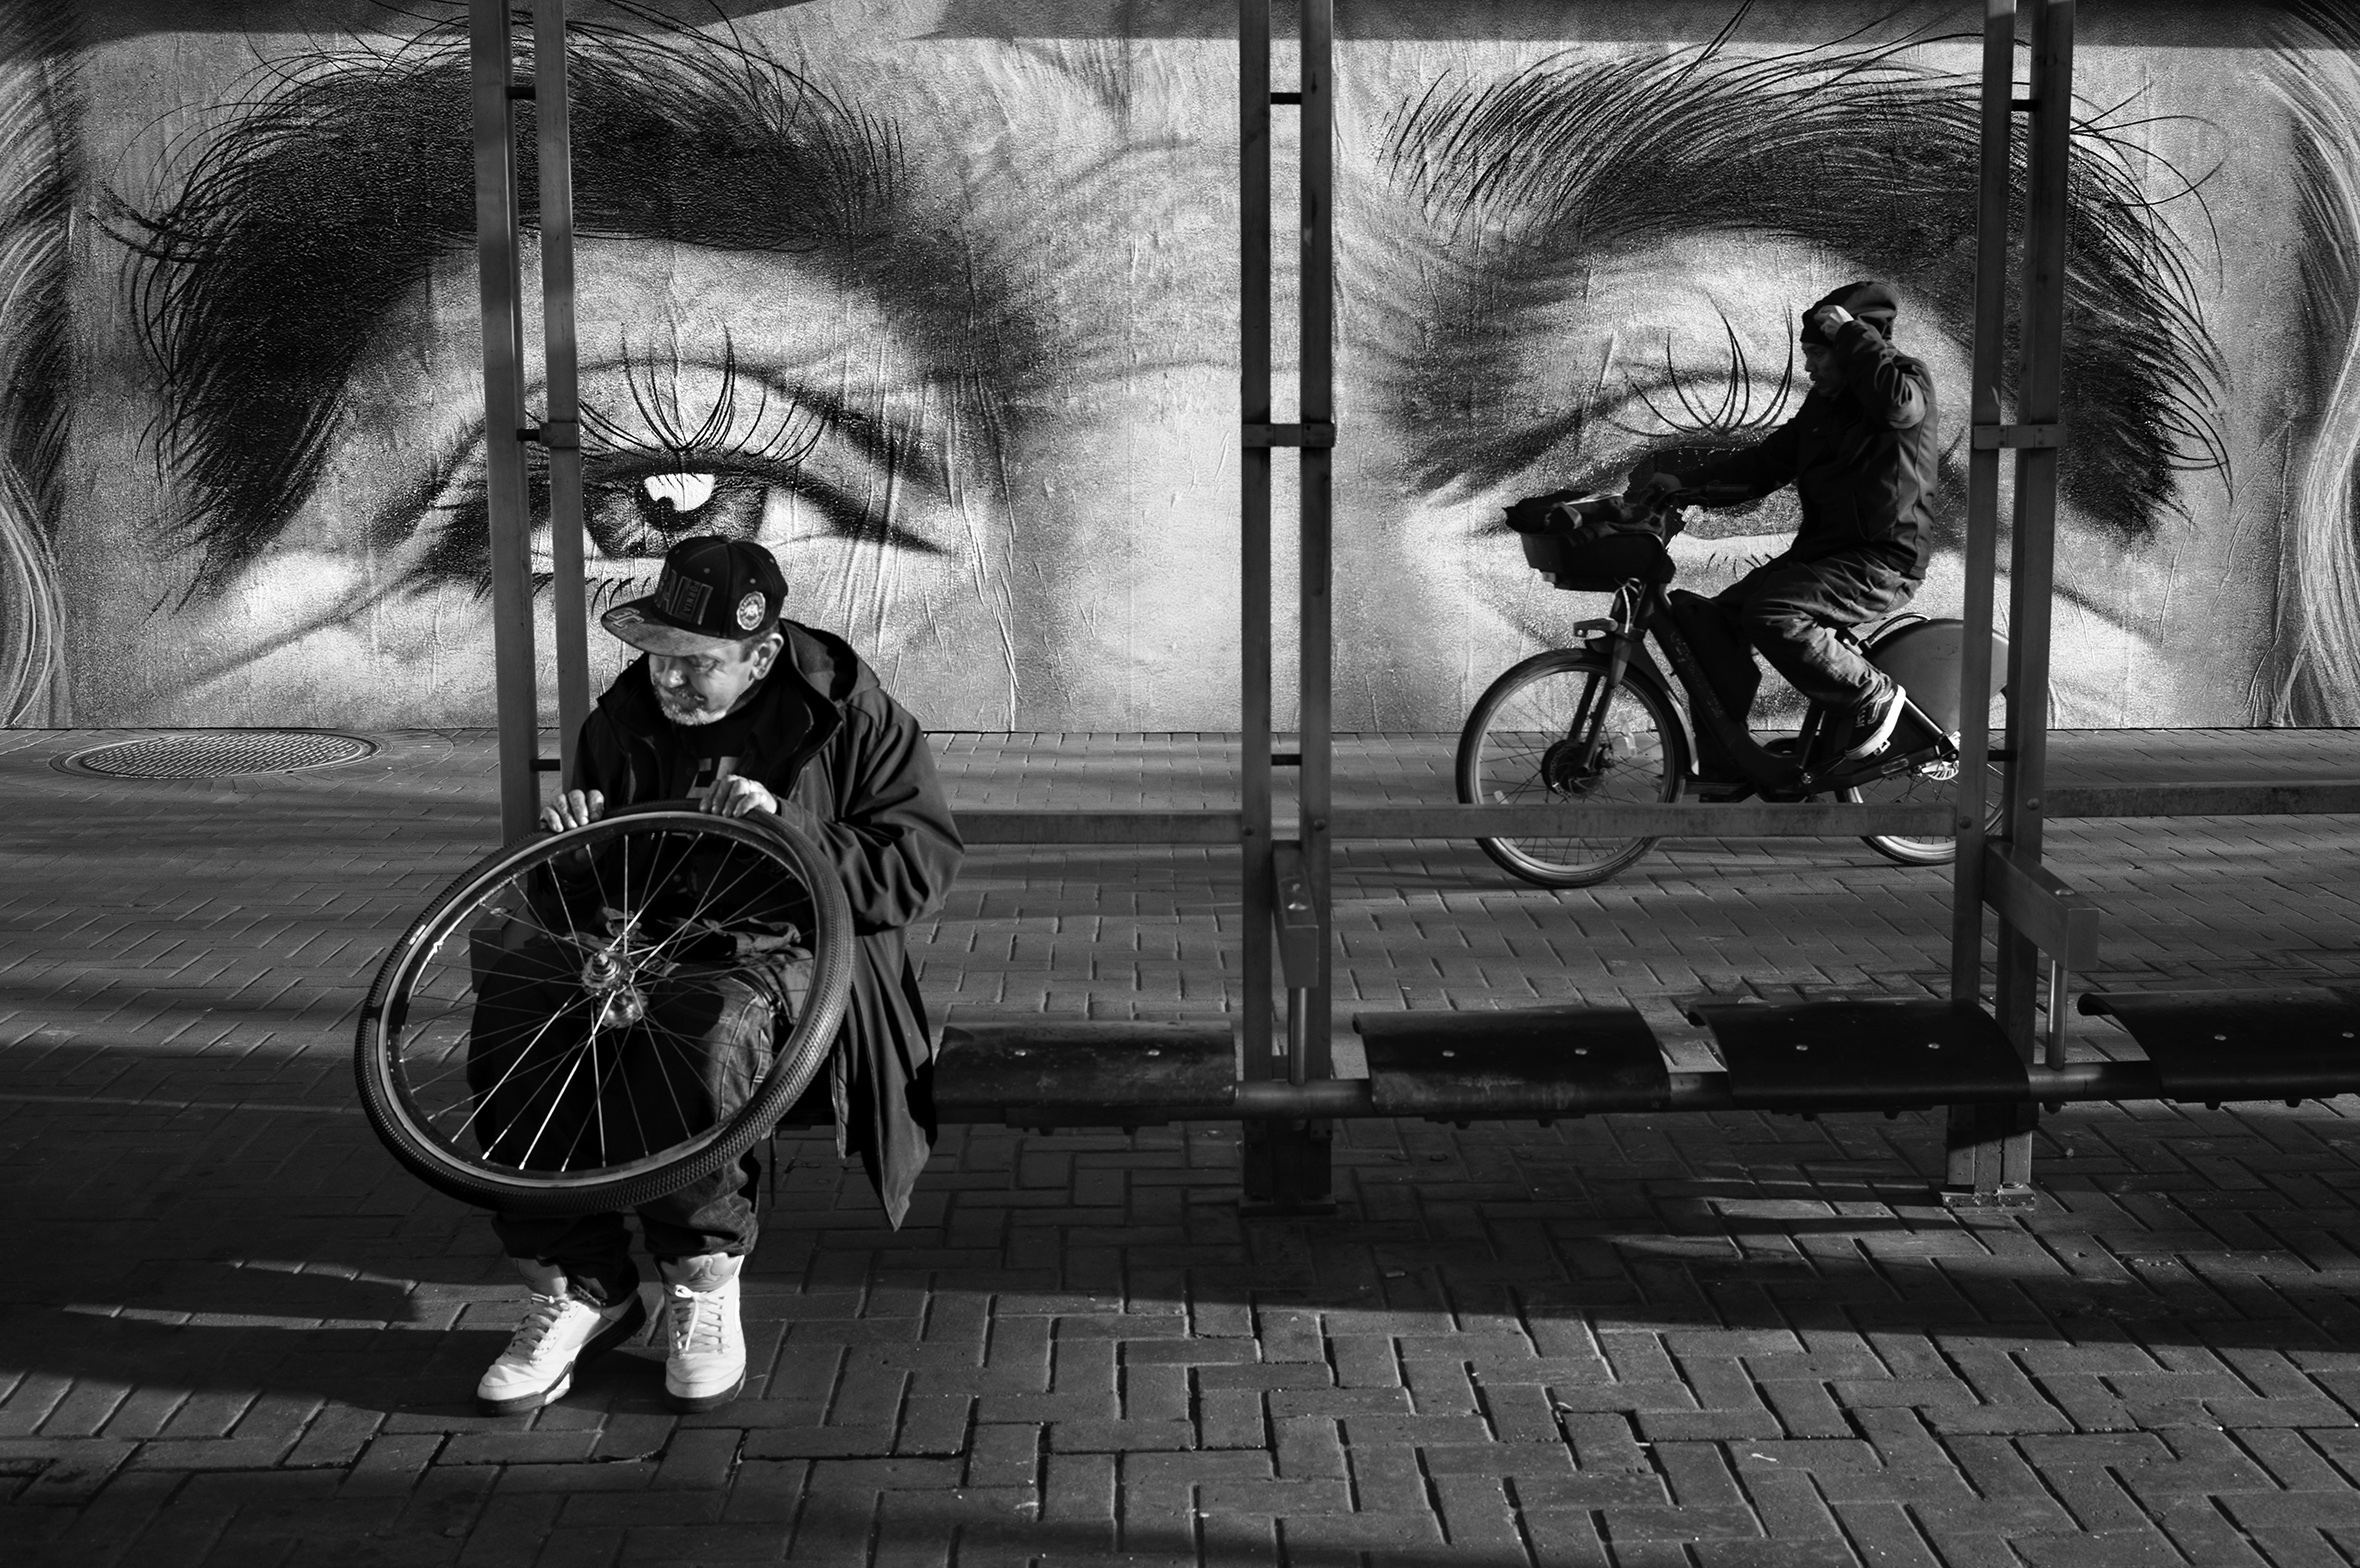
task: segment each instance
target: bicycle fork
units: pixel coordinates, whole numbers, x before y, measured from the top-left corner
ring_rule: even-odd
[[[1580,745],[1574,777],[1593,777],[1600,761],[1600,752],[1607,742],[1605,724],[1614,693],[1619,690],[1628,668],[1637,635],[1610,621],[1584,623],[1577,633],[1589,627],[1603,627],[1611,644],[1607,674],[1602,684],[1594,678],[1587,683],[1568,738]]]

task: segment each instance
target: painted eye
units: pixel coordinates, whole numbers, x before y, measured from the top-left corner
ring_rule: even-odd
[[[668,507],[673,515],[683,517],[701,510],[710,502],[716,490],[717,476],[711,473],[680,473],[651,474],[639,483],[646,499],[642,504],[648,507]]]
[[[626,394],[608,399],[632,416],[607,415],[584,399],[583,567],[597,606],[646,591],[664,556],[683,539],[705,534],[754,541],[787,555],[832,541],[932,557],[950,554],[933,517],[951,491],[942,433],[922,420],[889,421],[863,405],[737,370],[726,354],[723,364],[673,372],[709,378],[687,402],[669,379],[647,386],[651,371],[633,361],[606,370],[628,384]],[[438,517],[421,575],[490,585],[481,436],[445,474],[430,512]],[[545,586],[555,574],[547,456],[536,447],[528,458],[533,572]]]
[[[592,578],[643,574],[648,560],[660,558],[680,539],[707,534],[754,540],[761,532],[764,513],[776,488],[793,477],[735,470],[716,464],[709,469],[646,471],[630,462],[598,465],[610,472],[584,476],[585,570]],[[545,521],[535,529],[535,570],[550,570],[548,529]]]

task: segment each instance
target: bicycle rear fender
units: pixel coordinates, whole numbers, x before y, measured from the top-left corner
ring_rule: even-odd
[[[1866,648],[1870,663],[1903,687],[1911,701],[1946,732],[1954,734],[1960,729],[1959,673],[1967,627],[1957,619],[1917,620],[1880,637]],[[1992,635],[1992,676],[1995,686],[2004,681],[2007,667],[2007,641],[1995,631]]]

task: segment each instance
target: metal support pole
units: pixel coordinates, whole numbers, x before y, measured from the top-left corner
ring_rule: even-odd
[[[1284,1078],[1296,1086],[1328,1078],[1332,964],[1328,910],[1330,811],[1330,494],[1328,454],[1332,415],[1332,248],[1330,236],[1332,0],[1302,0],[1301,88],[1278,96],[1303,110],[1299,425],[1275,428],[1271,416],[1270,0],[1240,0],[1241,264],[1241,501],[1243,964],[1243,1075],[1250,1084],[1279,1076],[1271,1028],[1273,942],[1286,957],[1288,980]],[[1299,446],[1302,477],[1298,537],[1301,578],[1301,813],[1297,839],[1281,847],[1271,836],[1271,448],[1275,443]],[[1249,1212],[1298,1213],[1330,1211],[1329,1126],[1320,1118],[1250,1125],[1242,1142],[1244,1199]],[[1282,875],[1290,896],[1277,897]]]
[[[1270,51],[1269,0],[1239,0],[1241,289],[1241,497],[1241,664],[1242,1034],[1244,1079],[1254,1081],[1272,1077],[1274,939],[1271,761],[1272,672],[1271,577],[1271,448],[1251,433],[1271,420]]]
[[[567,38],[565,0],[534,0],[535,118],[539,157],[537,201],[539,219],[546,400],[541,436],[548,453],[553,616],[562,778],[574,778],[576,743],[590,706],[584,573],[583,473],[580,443]]]
[[[1330,863],[1332,784],[1332,525],[1331,446],[1308,441],[1299,449],[1300,837],[1320,937],[1315,984],[1303,1001],[1299,1056],[1290,1063],[1290,1080],[1297,1083],[1331,1077],[1333,937]],[[1301,0],[1300,75],[1300,212],[1301,216],[1298,416],[1308,430],[1333,423],[1332,66],[1333,0]]]
[[[2011,203],[2011,158],[2016,0],[1986,0],[1980,107],[1981,140],[1970,418],[1974,427],[1999,426],[2005,417],[2001,395]],[[1990,637],[1994,615],[2000,448],[1993,446],[1970,449],[1967,523],[1963,557],[1965,638],[1960,659],[1961,754],[1972,759],[1989,750],[1988,709],[1992,681]],[[1951,995],[1961,1005],[1979,1005],[1982,990],[1983,869],[1987,768],[1963,766],[1957,796]]]
[[[2019,421],[2025,425],[2054,424],[2059,419],[2075,0],[2035,0],[2032,35],[2028,188],[2019,385]],[[2018,449],[2016,463],[2010,625],[2010,758],[2006,775],[2006,836],[2018,855],[2037,863],[2042,850],[2051,619],[2059,449],[2054,445]],[[2035,955],[2027,939],[2003,924],[2001,959],[1995,986],[1995,1015],[2014,1040],[2030,1054],[2037,979]]]
[[[533,832],[539,809],[537,684],[533,640],[530,526],[526,485],[517,193],[515,167],[513,55],[508,0],[470,0],[472,100],[476,158],[476,209],[485,401],[485,439],[502,834],[510,842]]]
[[[2027,174],[2017,421],[2026,426],[2056,426],[2060,411],[2075,0],[2033,0]],[[2009,703],[2003,837],[2017,858],[2037,866],[2042,844],[2051,616],[2059,448],[2054,442],[2016,448],[2008,680]],[[1951,1111],[1946,1199],[1956,1205],[2023,1205],[2030,1202],[2031,1129],[2038,1123],[2035,1106]],[[2036,945],[2003,914],[1999,918],[1993,1013],[2028,1062],[2041,1047],[2033,1019],[2040,979]],[[1980,917],[1986,858],[1977,822],[1961,830],[1958,914],[1954,923],[1953,996],[1975,997],[1980,987]],[[1984,313],[1993,275],[1987,270],[1978,277],[1977,423],[1983,422],[1985,354],[1996,354],[1996,331],[1986,335]],[[1989,653],[1974,638],[1978,592],[1970,524],[1968,675]],[[1991,37],[1987,30],[1986,157],[1992,145]],[[1987,29],[2001,25],[2004,0],[1990,0]],[[1970,505],[1989,492],[1996,511],[1995,487],[1971,490]],[[1988,231],[1978,260],[1987,264],[1991,255]],[[1963,802],[1980,790],[1962,789]],[[1964,908],[1971,889],[1975,911]]]

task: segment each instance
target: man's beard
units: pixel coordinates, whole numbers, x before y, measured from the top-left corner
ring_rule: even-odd
[[[695,704],[695,700],[677,698],[660,690],[657,694],[659,705],[668,720],[683,727],[692,727],[712,724],[727,716],[727,709],[706,708]]]

